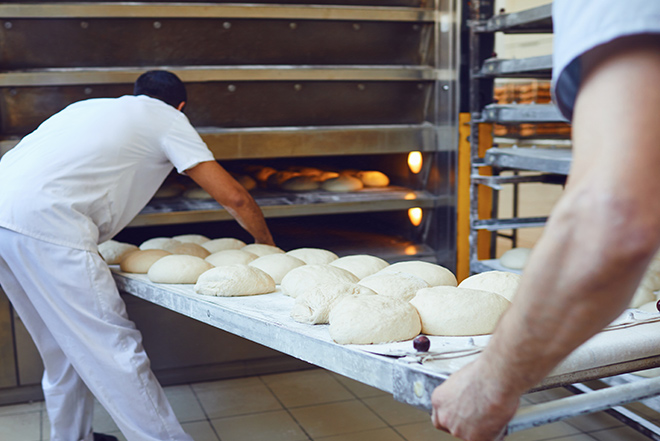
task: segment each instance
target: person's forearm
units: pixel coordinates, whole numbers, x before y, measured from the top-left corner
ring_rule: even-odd
[[[256,243],[274,245],[273,238],[264,218],[262,211],[247,190],[238,183],[224,168],[214,161],[207,161],[199,164],[187,170],[187,174],[229,212],[244,229],[253,236]]]
[[[576,207],[581,189],[572,191],[579,196],[568,196],[556,210],[525,271],[518,294],[509,310],[502,319],[491,341],[479,362],[497,372],[502,384],[519,394],[524,392],[539,382],[563,359],[578,346],[599,331],[620,314],[630,300],[651,256],[650,251],[627,245],[629,234],[617,225],[616,215],[621,215],[617,206],[608,207],[609,203],[582,203],[582,207]]]
[[[225,206],[228,212],[235,218],[239,225],[252,235],[256,243],[275,245],[270,231],[266,223],[261,210],[252,197],[248,195],[244,198],[244,202],[232,207],[230,206]]]

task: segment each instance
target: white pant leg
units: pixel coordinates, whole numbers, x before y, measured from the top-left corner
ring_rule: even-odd
[[[33,339],[44,362],[45,368],[42,381],[42,386],[49,416],[51,430],[50,441],[69,440],[92,441],[92,424],[94,404],[93,396],[58,345],[21,287],[0,258],[0,281],[14,308],[22,319]]]
[[[0,260],[5,270],[0,270],[0,283],[4,284],[9,272],[19,285],[26,296],[43,323],[89,389],[110,414],[128,441],[192,440],[183,431],[150,367],[150,363],[141,343],[141,335],[126,315],[125,307],[107,266],[97,254],[51,244],[0,228]],[[40,328],[40,324],[28,325],[31,314],[22,319],[28,328]],[[49,373],[49,381],[69,378]],[[42,338],[42,331],[35,329],[34,339]],[[67,416],[60,409],[58,419],[66,420]]]

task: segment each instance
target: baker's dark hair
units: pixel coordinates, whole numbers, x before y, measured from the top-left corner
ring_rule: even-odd
[[[182,102],[187,102],[187,96],[185,86],[181,80],[174,74],[168,71],[162,70],[152,70],[144,73],[134,82],[134,95],[146,95],[160,100],[176,108]]]

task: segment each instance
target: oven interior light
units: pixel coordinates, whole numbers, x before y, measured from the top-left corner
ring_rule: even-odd
[[[421,223],[423,216],[423,212],[421,208],[417,207],[413,207],[408,210],[408,214],[409,218],[410,221],[413,226],[419,226]]]
[[[416,174],[420,172],[422,168],[423,162],[422,156],[421,152],[417,151],[411,151],[408,156],[408,166],[412,173]]]
[[[418,252],[418,247],[414,245],[408,245],[404,250],[404,254],[409,256],[416,255]]]

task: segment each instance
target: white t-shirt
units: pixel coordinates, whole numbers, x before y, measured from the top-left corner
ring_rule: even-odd
[[[564,116],[571,119],[574,104],[582,79],[580,57],[595,47],[625,36],[649,33],[655,34],[660,33],[660,0],[554,0],[553,6],[554,45],[553,60],[553,90],[556,103]]]
[[[214,160],[213,156],[185,115],[173,107],[159,100],[142,95],[116,98],[92,99],[74,103],[48,119],[0,159],[0,226],[45,241],[74,248],[95,251],[97,244],[111,238],[129,223],[153,196],[174,166],[180,173],[202,162]]]

